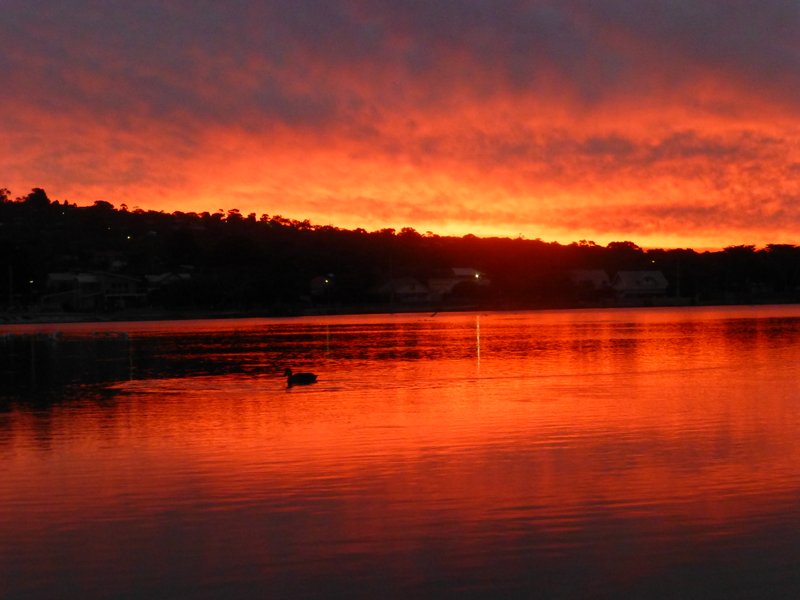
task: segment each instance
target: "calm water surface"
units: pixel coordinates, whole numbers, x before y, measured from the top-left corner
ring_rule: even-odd
[[[0,327],[0,597],[7,598],[725,598],[800,598],[800,306],[714,309],[654,309],[97,324]],[[284,367],[318,372],[318,385],[286,389]]]

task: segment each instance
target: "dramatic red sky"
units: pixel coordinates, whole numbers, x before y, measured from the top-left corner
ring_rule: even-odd
[[[631,240],[643,246],[717,247],[734,244],[799,243],[800,220],[800,4],[795,0],[233,0],[114,1],[104,0],[3,0],[0,12],[0,184],[19,196],[43,186],[52,198],[87,205],[99,199],[144,209],[198,211],[232,208],[351,228],[413,227],[423,233],[519,236],[562,242]]]

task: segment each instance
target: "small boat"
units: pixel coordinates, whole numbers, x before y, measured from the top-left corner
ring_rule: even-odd
[[[305,385],[312,384],[317,382],[317,375],[312,373],[306,372],[293,373],[290,368],[285,368],[284,374],[287,378],[287,386],[291,387],[295,385]]]

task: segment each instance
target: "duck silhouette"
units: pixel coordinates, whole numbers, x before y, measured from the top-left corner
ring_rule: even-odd
[[[291,387],[295,385],[305,385],[312,384],[317,382],[317,375],[312,373],[306,372],[293,373],[291,368],[285,368],[284,374],[287,378],[287,386]]]

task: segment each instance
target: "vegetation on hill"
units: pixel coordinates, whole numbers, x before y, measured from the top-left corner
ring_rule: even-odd
[[[48,273],[109,271],[132,277],[179,272],[188,275],[147,295],[147,306],[173,309],[262,310],[266,313],[320,305],[348,307],[375,305],[377,286],[391,278],[412,277],[422,282],[451,267],[471,267],[483,272],[491,282],[490,286],[457,285],[443,305],[467,305],[491,308],[532,308],[611,303],[607,296],[581,294],[569,278],[575,269],[603,269],[610,275],[623,270],[660,270],[670,283],[665,298],[682,298],[689,303],[795,302],[800,296],[800,247],[775,243],[759,249],[746,244],[712,252],[699,252],[689,249],[643,249],[628,240],[600,246],[590,241],[561,244],[539,240],[442,236],[419,233],[413,229],[348,230],[287,219],[277,215],[242,214],[237,210],[195,213],[134,210],[99,201],[88,207],[50,200],[45,191],[37,187],[28,194],[13,200],[8,189],[0,189],[0,309],[34,307],[47,292]],[[322,297],[314,293],[312,282],[318,276],[330,277],[331,284]]]

